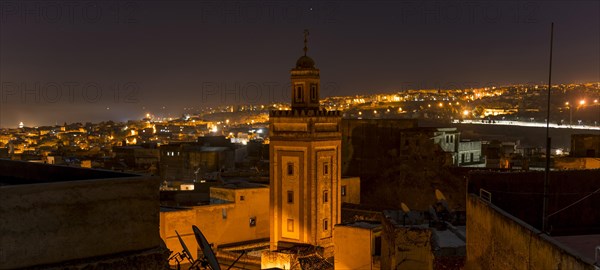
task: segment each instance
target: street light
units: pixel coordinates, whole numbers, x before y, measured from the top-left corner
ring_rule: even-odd
[[[564,103],[566,104],[565,105],[569,108],[569,125],[571,128],[572,124],[572,110],[568,101]]]

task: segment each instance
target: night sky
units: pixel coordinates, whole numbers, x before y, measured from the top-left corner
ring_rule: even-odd
[[[547,83],[550,23],[555,22],[553,82],[560,83],[600,81],[600,1],[536,1],[468,2],[446,1],[433,2],[401,1],[306,1],[298,2],[276,1],[239,2],[175,1],[84,1],[78,2],[4,1],[0,3],[0,79],[1,83],[0,127],[16,127],[20,121],[32,126],[69,122],[139,119],[148,112],[161,116],[178,116],[202,107],[226,104],[257,104],[288,100],[289,71],[302,53],[304,29],[309,29],[309,54],[321,70],[322,96],[394,92],[408,89],[435,88],[447,89],[516,83]]]

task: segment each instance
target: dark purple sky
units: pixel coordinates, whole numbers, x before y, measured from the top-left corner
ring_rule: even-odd
[[[288,100],[289,70],[302,53],[303,29],[310,28],[309,53],[320,69],[324,96],[388,92],[419,88],[456,88],[547,81],[550,21],[555,22],[553,81],[559,83],[600,81],[600,5],[598,1],[481,1],[458,2],[384,1],[289,1],[211,1],[89,1],[73,2],[17,1],[3,0],[0,4],[0,77],[1,84],[0,127],[14,127],[21,121],[30,126],[67,122],[138,119],[147,112],[165,116],[178,116],[190,107],[197,108],[221,104],[254,104]]]

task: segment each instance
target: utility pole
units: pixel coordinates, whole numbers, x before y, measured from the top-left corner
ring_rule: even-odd
[[[549,134],[550,114],[551,82],[552,68],[553,30],[553,22],[551,23],[550,44],[550,54],[549,69],[548,86],[547,109],[547,115],[546,122],[547,120],[546,133],[546,162],[544,180],[543,191],[542,226],[542,232],[547,234],[547,216],[548,194],[549,179],[550,169],[551,141]]]

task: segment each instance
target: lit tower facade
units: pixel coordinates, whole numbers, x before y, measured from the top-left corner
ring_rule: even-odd
[[[341,209],[340,182],[341,178],[341,115],[339,111],[328,111],[319,107],[320,74],[313,60],[307,56],[307,31],[305,31],[304,46],[304,55],[297,60],[296,65],[291,71],[292,110],[275,110],[270,112],[270,230],[271,251],[285,244],[307,244],[323,247],[328,251],[332,248],[333,225],[340,223]]]

